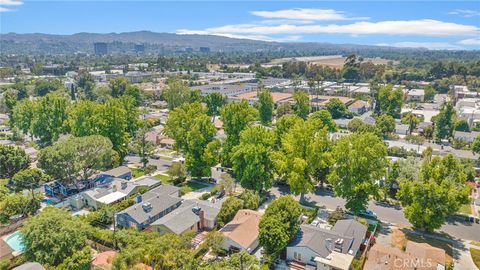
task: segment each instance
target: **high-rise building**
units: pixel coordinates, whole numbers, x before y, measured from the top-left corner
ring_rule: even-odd
[[[107,43],[103,42],[95,42],[94,45],[94,49],[95,55],[101,56],[103,55],[107,55],[108,53],[107,47]]]
[[[135,44],[134,48],[136,53],[138,54],[140,53],[144,53],[145,51],[145,45],[143,44]]]
[[[205,53],[209,53],[210,52],[210,48],[208,47],[201,47],[199,48],[200,52]]]

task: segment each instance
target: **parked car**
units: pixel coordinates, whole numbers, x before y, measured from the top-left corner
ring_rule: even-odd
[[[357,214],[360,216],[367,217],[365,218],[377,219],[377,215],[373,211],[366,209],[367,210],[362,210]]]

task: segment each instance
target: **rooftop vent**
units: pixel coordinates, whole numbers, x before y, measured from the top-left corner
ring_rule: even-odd
[[[148,212],[152,210],[152,206],[150,202],[145,202],[147,203],[142,204],[142,207],[145,212]]]

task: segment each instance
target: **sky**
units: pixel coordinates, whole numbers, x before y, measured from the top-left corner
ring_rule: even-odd
[[[66,34],[84,32],[101,33],[138,31],[143,30],[184,34],[208,34],[271,41],[317,42],[383,45],[402,47],[420,47],[432,49],[480,49],[480,1],[340,1],[196,1],[168,1],[76,0],[56,0],[50,1],[28,0],[0,0],[0,32]]]

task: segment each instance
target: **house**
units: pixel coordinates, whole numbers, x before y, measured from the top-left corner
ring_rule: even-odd
[[[258,237],[259,233],[259,224],[261,216],[261,213],[251,210],[243,209],[238,211],[234,218],[220,230],[224,237],[223,241],[222,246],[225,250],[236,251],[246,251],[251,253],[258,247],[259,243]]]
[[[371,247],[363,269],[388,270],[432,270],[445,269],[445,260],[446,256],[444,250],[439,248],[433,247],[428,244],[408,241],[404,252],[399,249],[394,247],[377,244]]]
[[[351,104],[348,108],[350,112],[361,115],[362,114],[363,114],[369,110],[370,110],[370,106],[368,102],[361,100],[357,100]]]
[[[112,180],[112,179],[117,178],[128,180],[132,179],[132,175],[133,176],[131,171],[128,167],[124,166],[120,166],[104,172],[102,172],[98,173],[94,178],[94,182],[97,184],[103,184],[107,183]]]
[[[476,131],[468,132],[458,131],[454,131],[453,136],[455,140],[469,143],[473,142],[480,134],[480,132],[474,132]]]
[[[87,190],[82,194],[83,198],[84,205],[97,209],[104,205],[109,205],[118,202],[127,198],[133,195],[142,187],[150,188],[152,185],[149,183],[135,182],[126,180],[119,178],[114,178],[106,184],[103,184],[92,189]],[[80,204],[75,207],[79,208]]]
[[[399,135],[408,135],[410,127],[409,126],[409,125],[402,124],[396,123],[395,128],[395,133]]]
[[[425,91],[422,89],[409,89],[406,95],[406,101],[409,102],[424,102],[425,95]]]
[[[119,212],[115,215],[117,226],[125,228],[134,228],[138,230],[143,230],[151,226],[152,223],[176,209],[181,205],[182,200],[180,197],[180,188],[170,185],[161,185],[149,191],[142,195],[139,195],[136,199],[136,203],[124,210]]]
[[[326,229],[310,225],[301,225],[296,237],[290,242],[286,249],[286,255],[287,261],[291,262],[298,267],[302,266],[306,269],[349,269],[351,264],[357,253],[361,248],[366,236],[367,227],[354,219],[338,220],[331,230]]]
[[[217,216],[225,199],[225,198],[217,201],[189,200],[183,201],[181,206],[163,217],[152,223],[151,230],[162,234],[169,233],[174,233],[179,235],[191,231],[196,232],[206,230],[211,230],[215,228]]]
[[[417,127],[417,129],[420,134],[424,134],[427,128],[434,126],[432,122],[420,122]]]
[[[168,137],[167,137],[160,139],[160,147],[169,149],[173,149],[175,142],[175,140]]]
[[[227,174],[228,174],[228,170],[226,167],[222,167],[221,164],[217,164],[216,166],[211,167],[211,177],[215,182],[219,182],[221,179],[222,175]]]

